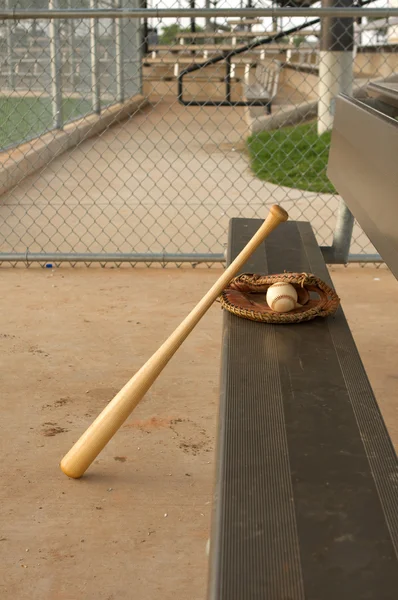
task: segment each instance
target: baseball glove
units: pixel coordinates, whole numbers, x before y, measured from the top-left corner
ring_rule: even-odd
[[[317,317],[326,317],[334,314],[339,306],[340,300],[334,291],[319,278],[311,274],[286,272],[282,274],[267,275],[251,274],[242,274],[232,280],[220,295],[219,300],[223,308],[236,315],[250,320],[276,324],[297,323],[311,320]],[[271,310],[266,301],[266,291],[273,284],[281,281],[293,285],[298,293],[297,307],[288,313],[278,313]]]

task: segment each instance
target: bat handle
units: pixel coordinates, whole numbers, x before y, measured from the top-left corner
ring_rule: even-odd
[[[248,243],[229,266],[218,282],[222,286],[221,292],[224,288],[243,266],[247,260],[252,254],[271,232],[279,226],[283,222],[288,221],[288,213],[283,208],[278,205],[272,205],[269,210],[269,214],[260,227]]]

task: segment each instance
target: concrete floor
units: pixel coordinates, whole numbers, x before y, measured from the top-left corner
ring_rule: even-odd
[[[268,205],[278,202],[288,210],[291,219],[310,220],[321,245],[331,245],[339,199],[335,195],[319,194],[281,187],[257,179],[251,172],[245,147],[248,131],[243,109],[184,107],[176,102],[161,102],[145,109],[128,120],[50,161],[47,167],[28,177],[0,198],[0,252],[95,252],[188,252],[219,253],[223,251],[229,219],[235,216],[266,217]],[[366,237],[356,227],[351,252],[375,252]]]
[[[213,481],[221,332],[221,309],[215,304],[188,338],[140,404],[81,480],[68,480],[57,467],[60,459],[106,404],[153,352],[216,280],[218,269],[60,269],[56,270],[40,269],[0,269],[0,349],[1,365],[0,404],[2,417],[1,462],[0,596],[2,600],[128,600],[205,600],[207,565],[205,546],[209,531]],[[397,361],[398,343],[396,314],[397,282],[386,268],[331,268],[333,278],[394,443],[398,447]]]

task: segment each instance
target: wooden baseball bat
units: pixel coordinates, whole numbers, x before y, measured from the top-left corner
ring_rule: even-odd
[[[223,290],[237,274],[250,256],[270,233],[281,223],[289,219],[286,211],[277,205],[272,205],[266,219],[256,233],[240,253],[205,295],[176,329],[152,356],[125,385],[99,415],[64,457],[60,464],[62,471],[71,478],[80,478],[144,396],[174,354],[213,303],[215,302]]]

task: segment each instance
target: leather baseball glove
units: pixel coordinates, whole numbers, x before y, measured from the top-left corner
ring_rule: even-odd
[[[286,272],[282,274],[267,275],[251,274],[242,274],[232,280],[219,297],[222,308],[240,317],[255,321],[278,324],[297,323],[311,320],[317,317],[326,317],[334,314],[340,305],[340,300],[335,291],[320,279],[312,274],[304,273],[294,273]],[[266,301],[266,291],[273,284],[281,281],[293,285],[297,291],[298,297],[297,302],[299,306],[287,313],[278,313],[271,310]]]

